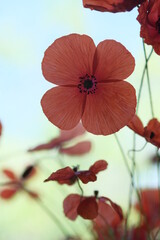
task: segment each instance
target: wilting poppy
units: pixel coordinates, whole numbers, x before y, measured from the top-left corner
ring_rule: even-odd
[[[98,216],[99,212],[99,210],[100,202],[104,202],[104,204],[109,204],[106,202],[109,202],[111,206],[117,213],[122,220],[123,216],[122,211],[120,207],[121,206],[119,206],[113,202],[108,198],[104,197],[98,197],[98,191],[95,191],[95,196],[87,197],[81,196],[77,194],[71,194],[65,198],[63,204],[64,212],[66,216],[67,217],[72,220],[75,220],[78,215],[85,219],[90,219],[90,220],[94,219]]]
[[[91,142],[89,141],[83,141],[76,144],[70,147],[65,147],[65,144],[69,142],[71,140],[85,133],[85,130],[81,123],[76,126],[76,127],[70,130],[60,130],[60,132],[59,136],[55,138],[44,144],[41,144],[33,148],[28,150],[30,152],[46,150],[50,150],[56,148],[58,148],[59,152],[64,154],[71,155],[79,155],[84,154],[90,151],[91,147]]]
[[[146,127],[144,127],[141,121],[137,115],[136,114],[128,125],[128,127],[132,129],[133,131],[146,139],[146,140],[154,145],[159,148],[160,146],[160,122],[155,118],[151,119],[148,123]]]
[[[49,121],[61,129],[69,130],[76,126],[82,118],[82,123],[85,129],[92,133],[106,135],[116,132],[127,124],[131,120],[135,113],[136,101],[135,90],[132,85],[123,80],[128,77],[133,72],[135,64],[134,58],[126,48],[121,44],[113,40],[106,40],[102,42],[96,47],[92,39],[86,35],[73,34],[57,39],[46,51],[42,63],[42,69],[44,77],[49,81],[59,86],[51,89],[45,93],[41,101],[42,108]]]
[[[137,18],[137,19],[141,25],[140,35],[144,40],[144,42],[150,45],[152,45],[156,53],[160,55],[160,0],[146,0],[139,8],[139,14]]]
[[[88,169],[90,170],[78,171],[78,167],[74,167],[73,169],[69,167],[66,167],[57,171],[52,173],[45,181],[45,182],[50,181],[56,181],[61,184],[66,184],[70,185],[74,184],[77,180],[77,178],[79,179],[85,184],[91,181],[93,181],[92,182],[97,180],[96,174],[100,172],[101,171],[106,169],[108,164],[107,163],[105,160],[100,160],[96,162]]]
[[[141,201],[140,205],[138,202],[136,205],[137,210],[139,210],[144,217],[144,225],[147,226],[148,229],[152,229],[156,227],[160,227],[160,193],[158,189],[142,189],[140,193],[141,199],[140,197]]]
[[[3,170],[3,172],[10,181],[5,183],[4,186],[7,186],[1,191],[0,192],[0,196],[5,199],[9,199],[13,197],[18,191],[23,190],[27,192],[31,197],[36,198],[38,197],[38,194],[27,189],[26,189],[24,185],[26,180],[33,176],[35,173],[35,168],[32,166],[28,166],[25,170],[20,177],[20,178],[16,176],[14,172],[10,170],[6,169]]]
[[[132,9],[140,4],[146,0],[97,0],[83,0],[83,3],[84,7],[89,8],[92,10],[97,10],[103,12],[114,12],[112,13],[120,12],[131,11]]]

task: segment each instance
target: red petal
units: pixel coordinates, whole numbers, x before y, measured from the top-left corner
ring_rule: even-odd
[[[77,209],[78,216],[79,214],[82,218],[87,219],[93,219],[97,217],[98,213],[98,206],[96,200],[96,198],[94,197],[86,197],[85,199],[81,201]]]
[[[64,148],[60,148],[60,150],[59,151],[64,154],[73,155],[79,155],[84,154],[89,152],[91,148],[91,142],[89,141],[85,141],[81,142],[77,144],[72,147]]]
[[[2,125],[0,121],[0,137],[2,133]]]
[[[15,175],[13,171],[7,169],[3,169],[3,173],[10,179],[15,181],[16,180],[17,182],[18,179],[16,175]]]
[[[13,197],[17,191],[17,189],[5,189],[0,192],[0,196],[5,199],[8,199]]]
[[[60,131],[60,135],[59,139],[61,139],[61,142],[65,142],[72,139],[85,133],[85,130],[81,123],[80,122],[77,126],[70,130],[62,130]]]
[[[105,170],[107,168],[108,164],[105,160],[98,160],[100,161],[96,161],[89,169],[91,171],[95,174],[99,173],[101,171]]]
[[[75,173],[81,181],[85,184],[89,182],[93,182],[97,180],[97,178],[95,174],[93,172],[89,171],[80,171]]]
[[[53,88],[46,92],[41,101],[41,104],[45,115],[47,116],[48,120],[61,129],[68,130],[69,130],[76,126],[79,122],[81,118],[84,106],[85,96],[85,94],[81,94],[78,89],[77,87],[64,87],[60,86],[62,87],[57,87]]]
[[[111,200],[111,199],[105,197],[101,197],[100,196],[99,201],[105,202],[103,201],[109,201],[112,207],[119,216],[122,221],[123,218],[123,213],[121,207],[117,204],[112,201]]]
[[[56,139],[53,139],[47,143],[43,144],[41,144],[33,148],[28,150],[30,152],[36,151],[47,150],[52,149],[57,146],[61,143],[61,140],[58,138],[54,138]]]
[[[105,83],[97,85],[98,89],[96,90],[95,94],[91,94],[87,95],[87,98],[84,113],[82,117],[82,122],[87,131],[99,135],[101,134],[104,135],[112,134],[116,132],[126,125],[133,117],[135,113],[136,104],[136,100],[135,89],[128,83],[124,81],[118,81],[120,82]]]
[[[135,61],[133,57],[129,51],[120,43],[113,40],[106,40],[104,41],[99,43],[96,50],[94,62],[96,68],[95,75],[97,79],[98,82],[106,81],[123,80],[130,76],[134,69],[135,65]]]
[[[65,36],[58,39],[46,50],[42,64],[42,69],[44,77],[49,81],[58,85],[77,85],[79,82],[79,78],[87,74],[85,73],[92,74],[92,70],[94,54],[96,48],[93,41],[89,36],[76,34],[70,34],[72,35]]]
[[[136,114],[132,119],[127,126],[131,129],[136,133],[142,136],[144,135],[144,127],[140,119]]]
[[[30,197],[35,198],[39,198],[39,195],[36,193],[31,191],[27,191],[27,193],[28,193]]]
[[[66,168],[60,169],[57,171],[52,173],[45,181],[45,182],[50,181],[58,181],[58,182],[60,181],[71,180],[75,175],[74,171],[69,167],[64,167]]]
[[[147,127],[144,128],[144,136],[146,139],[148,141],[155,145],[155,146],[160,147],[160,122],[156,119],[154,118],[150,120],[147,126]]]
[[[67,216],[70,220],[74,220],[76,219],[78,214],[77,213],[77,208],[80,202],[81,196],[77,194],[71,194],[65,198],[63,203],[63,207],[66,218]]]

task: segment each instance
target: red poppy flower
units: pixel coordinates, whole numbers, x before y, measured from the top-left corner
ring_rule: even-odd
[[[75,220],[78,215],[85,219],[90,219],[90,220],[94,219],[98,216],[99,212],[99,208],[101,204],[101,202],[108,205],[107,201],[108,202],[112,205],[111,206],[117,213],[122,220],[123,216],[122,211],[120,207],[121,206],[119,206],[113,202],[108,198],[104,197],[97,197],[98,192],[96,190],[95,196],[91,197],[87,197],[81,196],[77,194],[71,194],[65,198],[63,204],[64,212],[66,216],[67,217],[72,220]]]
[[[3,172],[10,181],[5,184],[4,185],[8,186],[0,192],[0,196],[5,199],[9,199],[13,197],[17,192],[21,190],[25,190],[31,197],[36,198],[38,197],[38,194],[29,190],[27,190],[24,186],[24,182],[35,174],[35,168],[32,166],[28,166],[30,167],[27,167],[20,177],[20,178],[15,175],[13,171],[6,169],[3,170]]]
[[[128,231],[128,239],[131,240],[147,240],[148,238],[148,233],[146,227],[142,225],[143,226],[135,227],[137,228],[132,228],[132,229]]]
[[[122,233],[124,233],[124,231],[121,226],[122,220],[122,219],[116,211],[108,204],[107,204],[103,201],[99,201],[98,206],[98,215],[93,221],[93,225],[94,229],[97,233],[98,237],[98,240],[110,239],[110,233],[114,239],[118,240],[122,239]]]
[[[93,182],[97,180],[96,174],[100,172],[101,171],[106,169],[108,164],[107,163],[105,160],[100,160],[96,162],[88,169],[90,170],[78,171],[78,167],[74,167],[72,170],[70,167],[66,167],[61,169],[57,171],[52,173],[45,181],[45,182],[50,181],[56,181],[61,184],[66,184],[71,185],[75,183],[78,177],[78,179],[79,179],[85,184],[91,181]]]
[[[0,137],[2,134],[2,123],[0,121]]]
[[[144,37],[144,42],[150,45],[152,45],[156,53],[160,55],[160,0],[146,0],[140,7],[138,11],[139,11],[139,15],[138,15],[137,19],[141,25],[141,28],[140,35],[143,39]]]
[[[133,72],[135,64],[133,56],[129,53],[125,47],[119,43],[113,40],[106,40],[102,42],[96,47],[93,41],[89,36],[76,34],[72,34],[58,39],[46,50],[42,63],[43,76],[49,81],[60,86],[53,88],[46,92],[41,101],[42,108],[49,121],[61,129],[69,130],[76,126],[82,118],[82,123],[86,130],[92,133],[105,135],[114,133],[126,125],[131,120],[135,113],[136,101],[135,90],[130,84],[123,80],[129,76]]]
[[[159,148],[160,146],[160,122],[155,118],[151,119],[148,123],[146,127],[144,127],[141,121],[137,115],[136,114],[128,125],[128,127],[132,129],[133,131],[146,139],[146,140],[154,145]]]
[[[89,152],[91,148],[91,142],[89,141],[83,141],[78,143],[71,147],[65,147],[65,145],[68,141],[73,139],[85,133],[85,130],[82,124],[78,124],[75,128],[72,129],[67,131],[63,130],[60,131],[60,135],[47,143],[39,145],[33,148],[28,150],[30,152],[45,150],[50,150],[56,148],[58,148],[60,153],[66,154],[69,155],[79,155],[84,154]]]
[[[141,207],[138,202],[136,205],[137,211],[138,209],[141,213],[141,214],[145,216],[144,224],[148,226],[151,230],[152,229],[155,227],[160,227],[160,194],[158,189],[143,189],[145,190],[141,190]]]
[[[131,11],[132,9],[140,4],[146,0],[97,0],[83,0],[83,3],[84,7],[89,8],[92,10],[97,10],[103,12],[114,12],[112,13],[120,12]]]

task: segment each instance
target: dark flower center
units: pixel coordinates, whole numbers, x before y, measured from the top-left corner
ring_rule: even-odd
[[[160,16],[158,20],[156,23],[156,29],[160,35]]]
[[[150,136],[150,140],[151,138],[152,140],[155,135],[155,133],[153,132],[151,132]]]
[[[95,93],[95,91],[97,88],[97,82],[95,76],[91,75],[90,77],[87,73],[85,76],[79,78],[80,80],[80,84],[79,82],[78,86],[80,93],[84,93],[88,94],[92,93],[91,94]]]
[[[99,191],[97,190],[95,190],[94,193],[95,197],[98,198]]]

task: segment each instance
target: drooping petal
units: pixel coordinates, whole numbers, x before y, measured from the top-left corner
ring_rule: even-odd
[[[78,143],[75,145],[71,147],[65,148],[61,147],[63,148],[60,148],[60,151],[59,149],[60,153],[61,153],[69,155],[81,155],[89,152],[91,148],[91,142],[89,141],[85,141]]]
[[[105,41],[99,43],[96,50],[94,61],[94,69],[96,78],[98,82],[107,81],[123,80],[130,76],[134,69],[135,65],[135,61],[133,57],[129,51],[120,43],[113,40],[103,40]]]
[[[131,129],[136,133],[142,136],[144,135],[144,127],[140,119],[136,114],[132,119],[127,126]]]
[[[69,130],[75,127],[79,122],[81,118],[84,106],[85,96],[84,94],[79,93],[78,88],[76,87],[64,87],[60,86],[62,87],[56,87],[49,90],[45,93],[41,101],[41,103],[43,110],[44,114],[47,116],[48,120],[61,129],[65,130]]]
[[[92,68],[94,55],[96,47],[93,41],[89,36],[85,35],[74,34],[70,34],[70,35],[62,37],[58,39],[46,50],[42,63],[42,69],[44,77],[49,81],[58,85],[76,85],[79,81],[79,77],[85,76],[87,74],[92,74]]]
[[[85,133],[86,130],[84,128],[80,122],[77,126],[70,130],[61,130],[60,133],[59,140],[60,138],[61,142],[65,142],[71,140],[76,137],[81,135]]]
[[[78,216],[79,214],[82,218],[87,219],[93,219],[97,217],[98,213],[98,206],[96,200],[96,198],[94,197],[86,197],[85,199],[81,201],[77,209]]]
[[[0,196],[5,199],[9,199],[13,197],[17,191],[16,187],[14,190],[14,188],[12,189],[5,189],[0,192]]]
[[[54,172],[43,182],[52,181],[59,181],[57,182],[62,181],[69,180],[75,176],[75,174],[73,170],[69,167],[65,167],[65,168],[60,169],[55,172]]]
[[[15,181],[19,180],[18,179],[14,172],[10,170],[7,169],[3,169],[3,173],[10,179]]]
[[[98,160],[100,161],[96,161],[89,169],[91,171],[95,174],[99,173],[101,171],[105,170],[107,168],[108,164],[105,160]]]
[[[54,139],[53,139],[46,143],[42,144],[39,145],[35,147],[28,150],[28,152],[32,152],[36,151],[47,150],[53,149],[53,148],[58,146],[61,142],[59,139],[60,138],[56,138]]]
[[[93,172],[89,171],[80,171],[76,173],[75,173],[81,181],[85,184],[87,184],[89,182],[93,182],[97,180],[97,178],[95,174]]]
[[[135,89],[129,83],[122,81],[115,82],[109,83],[99,84],[95,94],[89,95],[87,97],[85,108],[82,118],[82,122],[86,130],[94,134],[100,135],[100,134],[104,135],[108,135],[116,132],[126,125],[133,117],[135,113],[136,104],[136,100]]]
[[[76,219],[78,214],[77,213],[77,209],[80,202],[81,196],[77,194],[71,194],[65,198],[63,202],[63,207],[66,218],[67,216],[70,220],[74,220]]]
[[[123,217],[123,213],[121,207],[117,204],[115,203],[110,199],[106,197],[101,197],[100,196],[99,201],[105,202],[103,201],[108,201],[111,205],[112,207],[119,216],[122,221]]]

